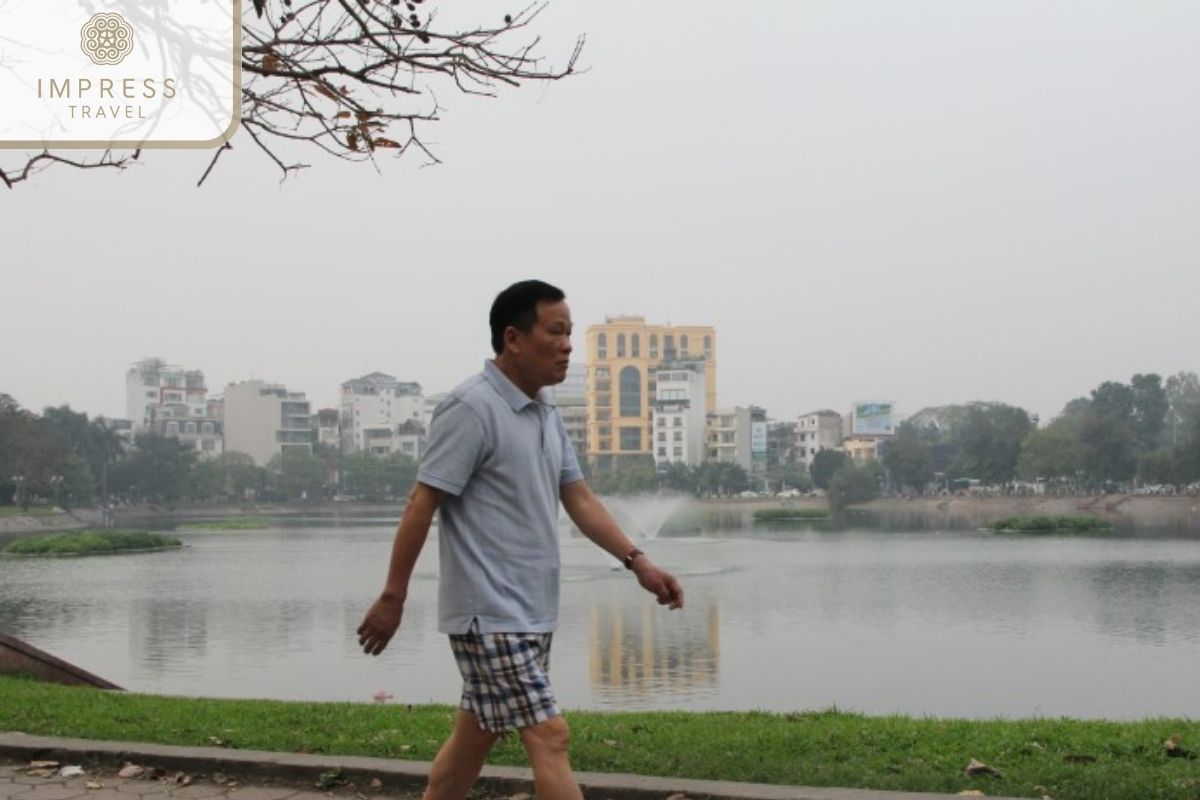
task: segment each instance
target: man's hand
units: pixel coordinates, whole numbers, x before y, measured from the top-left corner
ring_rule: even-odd
[[[403,598],[381,596],[372,605],[357,630],[359,644],[367,654],[375,656],[379,654],[385,649],[398,628],[401,620],[403,607]]]
[[[644,554],[638,556],[633,563],[633,570],[641,586],[656,596],[659,605],[666,605],[671,609],[682,609],[684,602],[684,596],[683,589],[674,576],[656,566]]]

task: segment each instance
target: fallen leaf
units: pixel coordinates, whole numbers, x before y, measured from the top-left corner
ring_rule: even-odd
[[[1003,773],[999,770],[984,763],[972,758],[965,770],[965,774],[969,776],[986,775],[999,778],[1003,778]]]
[[[128,779],[138,778],[142,776],[145,771],[142,767],[132,764],[126,764],[118,773],[118,777]]]
[[[373,778],[369,784],[372,789],[381,789],[383,785],[382,781],[377,778]]]
[[[93,781],[89,781],[85,783],[85,788],[91,790],[96,790],[104,788],[103,784]]]
[[[85,772],[81,766],[64,766],[58,773],[60,777],[76,777],[85,775]]]
[[[617,740],[609,739],[604,739],[603,742],[606,746],[612,747],[614,748],[619,746],[619,742]],[[671,800],[672,796],[667,798]]]

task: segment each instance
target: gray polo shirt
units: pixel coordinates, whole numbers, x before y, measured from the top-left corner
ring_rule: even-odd
[[[435,409],[417,480],[447,493],[440,507],[439,632],[464,634],[477,619],[479,632],[544,633],[555,629],[558,614],[560,558],[557,526],[560,486],[583,479],[576,455],[557,409],[540,394],[538,400],[531,399],[507,378],[490,359],[480,373],[455,388]]]

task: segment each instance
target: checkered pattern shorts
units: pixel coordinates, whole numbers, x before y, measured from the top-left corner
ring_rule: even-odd
[[[450,635],[450,644],[463,679],[463,693],[459,708],[474,713],[483,729],[496,733],[528,727],[544,722],[560,714],[548,679],[549,657],[552,634],[477,633],[474,625],[468,634]]]

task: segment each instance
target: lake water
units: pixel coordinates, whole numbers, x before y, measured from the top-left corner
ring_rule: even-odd
[[[1060,716],[1130,718],[1157,715],[1200,717],[1200,539],[1143,532],[1071,537],[999,536],[977,531],[903,531],[876,524],[851,524],[839,530],[826,525],[779,530],[745,525],[656,538],[645,549],[682,579],[688,600],[684,611],[668,613],[637,587],[631,576],[584,539],[564,538],[562,606],[550,672],[565,709],[839,709],[878,713],[978,717]],[[314,522],[251,532],[180,532],[186,547],[172,552],[60,560],[0,560],[0,629],[134,691],[164,694],[369,702],[376,690],[391,692],[398,702],[456,702],[460,684],[445,638],[436,633],[436,547],[432,536],[417,567],[401,631],[384,654],[374,659],[359,652],[354,631],[384,579],[394,525],[382,520],[365,524]]]

